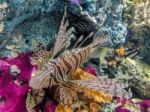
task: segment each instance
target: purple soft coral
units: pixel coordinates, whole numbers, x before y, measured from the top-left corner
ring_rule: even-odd
[[[70,0],[72,3],[79,4],[80,0]]]

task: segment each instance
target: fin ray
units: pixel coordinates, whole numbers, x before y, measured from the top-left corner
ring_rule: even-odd
[[[31,78],[31,80],[29,82],[29,86],[35,89],[38,89],[47,88],[50,84],[49,85],[50,81],[50,74],[47,74],[50,72],[47,71],[44,73]]]

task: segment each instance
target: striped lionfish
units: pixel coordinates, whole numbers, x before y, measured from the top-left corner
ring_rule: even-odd
[[[94,42],[85,47],[79,48],[75,48],[71,50],[67,50],[62,54],[55,58],[54,58],[57,53],[63,48],[67,46],[68,37],[70,36],[74,29],[72,28],[66,30],[68,26],[68,22],[67,20],[65,21],[66,12],[65,11],[59,30],[53,52],[53,58],[46,62],[43,67],[36,76],[32,77],[29,83],[30,87],[32,88],[31,90],[31,95],[29,91],[27,99],[29,101],[31,96],[37,94],[32,94],[34,92],[34,88],[36,90],[48,89],[55,88],[54,91],[54,98],[57,102],[65,104],[71,104],[78,99],[77,94],[77,93],[83,89],[83,88],[90,89],[98,91],[102,91],[102,92],[110,94],[113,96],[127,97],[127,98],[131,97],[131,94],[123,90],[127,86],[122,84],[121,84],[114,80],[103,76],[94,77],[90,80],[71,80],[72,75],[78,67],[80,67],[88,58],[96,56],[97,53],[98,54],[99,48],[104,46],[104,42],[105,43],[111,38],[109,36],[105,36],[102,38],[97,38],[97,35],[93,41]],[[35,105],[31,107],[31,105],[27,104],[27,109],[32,109]],[[44,92],[39,94],[39,96],[43,97]],[[93,33],[89,33],[91,34],[86,38],[93,36]],[[37,100],[41,102],[41,99]]]

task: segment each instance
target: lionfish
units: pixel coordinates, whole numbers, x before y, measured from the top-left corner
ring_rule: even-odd
[[[132,97],[130,93],[125,91],[124,88],[128,87],[126,86],[128,85],[118,83],[118,82],[113,79],[109,79],[109,78],[103,76],[93,77],[92,79],[88,80],[70,80],[72,79],[72,75],[78,67],[79,67],[86,61],[91,57],[95,57],[95,56],[99,55],[99,49],[104,46],[104,44],[111,38],[108,36],[104,36],[103,38],[99,38],[96,36],[92,43],[85,47],[79,48],[74,48],[70,50],[65,50],[62,54],[55,58],[56,54],[61,51],[61,50],[67,46],[69,39],[69,38],[74,30],[73,28],[69,28],[67,31],[68,23],[67,19],[65,22],[66,13],[67,12],[65,12],[62,20],[60,26],[55,45],[54,46],[52,59],[51,59],[45,63],[43,67],[38,73],[39,74],[33,77],[32,77],[29,83],[30,87],[32,88],[28,95],[27,100],[30,100],[31,95],[32,96],[39,92],[34,93],[34,89],[37,90],[47,89],[51,89],[54,88],[54,100],[55,98],[58,103],[62,102],[64,104],[71,104],[78,99],[77,93],[83,89],[83,88],[90,89],[97,91],[101,91],[105,93],[111,94],[113,96],[128,97],[126,98]],[[28,104],[27,105],[28,110],[30,108],[31,110],[31,106],[32,105]],[[43,97],[44,92],[39,94],[39,96]],[[89,33],[91,34],[86,38],[93,36],[93,33]],[[41,99],[37,100],[41,102]]]

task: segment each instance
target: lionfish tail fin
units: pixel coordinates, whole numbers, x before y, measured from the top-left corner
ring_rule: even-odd
[[[42,74],[40,75],[39,75],[32,77],[30,81],[29,82],[29,86],[33,88],[34,89],[38,89],[47,88],[49,86],[50,78],[49,74]]]
[[[125,89],[127,86],[127,84],[123,84],[119,83],[114,79],[111,79],[105,76],[99,76],[96,78],[94,78],[90,80],[74,80],[73,83],[75,83],[82,87],[83,87],[97,91],[106,93],[107,94],[111,94],[109,95],[120,97],[127,98],[131,98],[132,96],[133,95],[129,92],[125,91]]]

